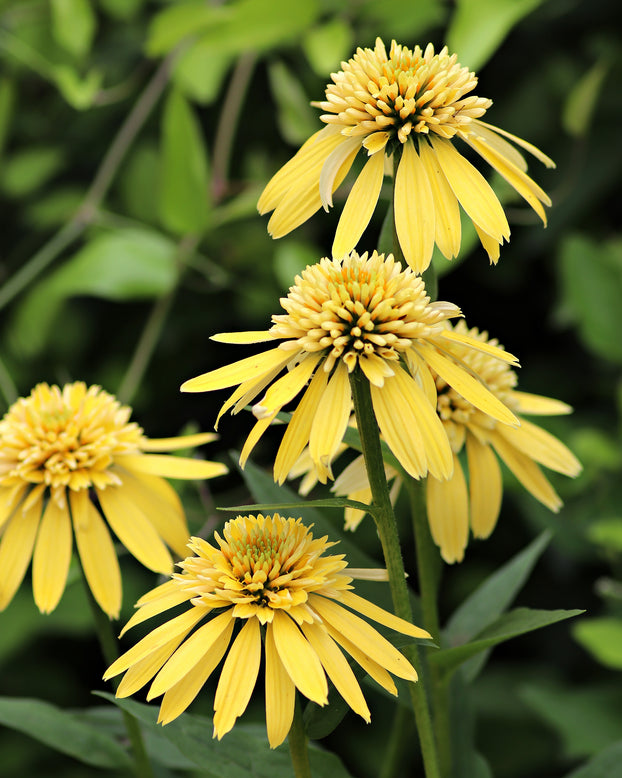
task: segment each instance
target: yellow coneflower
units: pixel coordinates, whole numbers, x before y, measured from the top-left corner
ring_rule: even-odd
[[[328,211],[333,194],[348,173],[359,151],[364,148],[368,157],[349,194],[338,225],[332,249],[333,256],[342,257],[356,246],[376,207],[388,162],[394,158],[398,160],[393,201],[396,230],[405,259],[419,273],[428,268],[435,242],[448,260],[457,255],[461,243],[460,204],[473,223],[492,263],[498,261],[500,245],[509,238],[510,231],[505,214],[492,188],[455,145],[456,139],[464,142],[505,178],[547,224],[543,205],[552,204],[544,191],[526,174],[527,163],[515,145],[531,153],[549,168],[555,164],[532,144],[481,120],[492,101],[469,94],[477,85],[477,77],[444,48],[436,55],[432,45],[412,50],[393,41],[388,56],[383,42],[378,38],[374,49],[361,48],[331,76],[333,83],[327,86],[325,100],[313,104],[326,112],[319,118],[328,125],[314,134],[288,163],[274,175],[259,199],[258,210],[263,214],[274,210],[267,229],[274,238],[282,237],[308,219],[322,206]]]
[[[214,737],[224,737],[247,707],[258,676],[262,653],[265,659],[265,699],[269,745],[275,749],[286,737],[292,724],[296,689],[319,705],[327,704],[327,675],[349,706],[369,723],[371,713],[343,651],[350,655],[376,681],[391,694],[398,693],[390,674],[415,682],[418,674],[404,656],[355,612],[413,638],[430,638],[429,633],[399,618],[354,593],[344,555],[325,555],[326,550],[334,545],[326,537],[316,538],[300,519],[272,516],[240,516],[226,523],[222,537],[215,532],[217,546],[193,537],[188,547],[195,553],[179,565],[184,571],[140,599],[137,612],[123,630],[185,602],[189,607],[144,637],[108,668],[105,679],[126,671],[116,696],[127,697],[152,680],[147,699],[163,695],[158,721],[167,725],[187,708],[226,654],[214,699]],[[231,645],[235,625],[241,627]]]
[[[228,471],[223,464],[156,453],[199,445],[215,438],[212,432],[165,439],[148,439],[139,425],[128,421],[132,410],[98,387],[76,382],[62,387],[38,384],[29,396],[15,401],[0,422],[0,581],[0,610],[8,605],[24,577],[32,557],[34,602],[43,613],[54,610],[64,591],[72,550],[72,528],[85,577],[99,606],[111,617],[118,617],[122,596],[121,577],[118,561],[106,522],[129,552],[148,568],[160,573],[171,573],[174,564],[167,546],[183,556],[189,534],[183,509],[174,489],[162,478],[212,478]]]
[[[229,408],[235,414],[269,387],[252,411],[258,419],[243,448],[240,461],[243,466],[251,450],[282,408],[305,390],[285,431],[274,465],[274,478],[282,484],[306,445],[322,482],[331,477],[331,465],[344,434],[353,408],[349,374],[359,369],[370,384],[373,407],[382,436],[406,471],[418,479],[429,471],[441,480],[452,474],[453,460],[447,436],[436,413],[436,392],[431,368],[478,408],[507,424],[518,424],[517,419],[486,387],[447,355],[447,348],[455,338],[467,348],[478,348],[498,359],[515,362],[515,358],[500,349],[445,328],[445,320],[461,315],[459,307],[447,302],[431,302],[421,278],[409,268],[403,271],[391,256],[353,254],[342,259],[324,259],[302,272],[281,302],[286,314],[272,316],[273,326],[267,331],[218,334],[211,339],[229,344],[283,341],[269,350],[184,382],[182,391],[203,392],[239,385],[221,409],[218,419]]]

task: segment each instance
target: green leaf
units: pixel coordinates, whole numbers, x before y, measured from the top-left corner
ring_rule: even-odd
[[[613,617],[604,617],[600,618],[586,619],[573,626],[573,637],[598,661],[605,666],[615,670],[622,670],[622,619]]]
[[[292,772],[289,750],[286,744],[273,750],[269,748],[265,726],[236,723],[232,730],[219,741],[210,737],[214,727],[210,718],[185,713],[164,727],[157,725],[156,707],[144,705],[125,699],[116,699],[110,694],[99,692],[97,694],[130,713],[150,729],[158,732],[160,737],[166,738],[178,748],[180,752],[197,765],[205,778],[291,778]],[[316,778],[349,778],[349,774],[337,757],[310,743],[309,750],[312,774]]]
[[[560,737],[565,758],[572,759],[591,756],[620,738],[620,721],[622,717],[622,694],[618,687],[610,685],[589,686],[585,684],[581,687],[567,688],[559,684],[544,684],[523,686],[519,692],[520,699],[544,722]]]
[[[473,641],[451,648],[442,649],[429,655],[430,663],[447,672],[451,672],[468,659],[485,650],[510,639],[583,613],[583,610],[538,610],[526,608],[518,608],[504,614],[474,637]]]
[[[89,52],[96,30],[97,20],[89,0],[51,0],[52,24],[52,35],[60,46],[75,57],[82,57]]]
[[[73,295],[88,295],[117,301],[161,297],[175,286],[177,275],[175,262],[176,246],[172,241],[158,233],[144,229],[122,229],[114,232],[99,234],[65,262],[59,269],[37,285],[26,297],[18,308],[10,332],[13,347],[25,356],[34,356],[45,346],[47,335],[62,304]]]
[[[567,97],[562,116],[562,123],[566,132],[575,137],[582,137],[587,134],[594,115],[595,108],[603,86],[604,80],[610,68],[609,59],[601,58],[577,82]]]
[[[526,582],[537,561],[550,541],[550,533],[544,532],[525,548],[502,566],[483,582],[452,614],[444,631],[444,639],[449,646],[456,646],[466,643],[503,613]],[[465,670],[467,677],[472,680],[486,661],[486,654],[473,660]]]
[[[308,98],[299,80],[283,62],[275,61],[269,64],[268,71],[270,85],[272,94],[277,106],[277,118],[281,136],[292,145],[297,145],[301,144],[318,129],[318,122],[316,113],[311,109]]]
[[[275,274],[279,283],[283,289],[287,289],[293,284],[295,276],[302,272],[308,266],[317,263],[320,255],[317,249],[310,244],[288,238],[278,242],[274,249],[274,256],[273,265]]]
[[[54,749],[70,756],[86,764],[101,768],[131,768],[131,760],[121,746],[112,738],[103,734],[94,727],[82,721],[79,713],[70,713],[48,703],[33,699],[0,697],[0,722],[5,726],[28,735]]]
[[[223,6],[207,4],[202,0],[193,0],[189,2],[174,4],[154,15],[150,25],[145,48],[148,55],[154,57],[165,55],[187,37],[193,35],[197,35],[220,21],[231,17],[232,13],[231,6]]]
[[[13,152],[4,162],[0,180],[3,192],[9,197],[16,198],[26,197],[40,189],[61,170],[65,162],[63,150],[55,146],[31,146],[30,148]]]
[[[215,52],[210,42],[198,39],[180,53],[173,66],[172,80],[179,89],[190,99],[203,104],[210,104],[216,99],[225,76],[232,62],[232,56],[227,53]]]
[[[622,759],[622,740],[608,747],[594,757],[588,762],[567,775],[566,778],[612,778],[619,769]]]
[[[202,233],[208,224],[209,210],[209,179],[207,157],[200,127],[187,101],[177,89],[173,89],[166,102],[162,120],[162,164],[160,180],[160,213],[162,221],[166,228],[179,235]]]
[[[0,80],[0,157],[1,157],[7,137],[8,137],[13,116],[15,100],[15,86],[13,80],[3,76]]]
[[[511,29],[529,13],[542,4],[543,0],[458,0],[446,38],[450,53],[457,53],[461,64],[473,70],[481,68],[495,52]]]
[[[320,507],[329,508],[338,508],[342,509],[349,507],[370,512],[370,506],[364,503],[339,497],[331,498],[311,500],[294,500],[290,502],[246,504],[243,505],[219,507],[218,510],[236,512],[240,512],[273,511],[281,513],[285,510],[295,510],[307,508],[316,508]]]
[[[302,48],[312,68],[318,76],[323,77],[339,68],[341,61],[346,60],[351,56],[353,47],[353,32],[351,26],[341,18],[334,18],[329,21],[308,31],[302,40]]]
[[[61,64],[52,66],[50,74],[54,82],[67,103],[77,110],[84,110],[92,106],[95,98],[99,91],[103,80],[103,72],[97,69],[92,69],[82,78],[75,69],[67,65]]]
[[[622,517],[618,516],[600,519],[590,524],[586,531],[587,536],[590,541],[602,547],[607,550],[619,553],[622,552]]]
[[[617,335],[622,329],[622,310],[619,303],[622,293],[622,240],[613,240],[607,243],[594,241],[581,235],[567,237],[562,243],[560,257],[561,299],[563,312],[567,318],[576,324],[580,338],[589,349],[601,357],[617,363],[622,363],[622,339]]]

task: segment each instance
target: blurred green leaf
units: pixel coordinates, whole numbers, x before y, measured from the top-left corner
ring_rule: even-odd
[[[283,290],[287,290],[294,282],[295,277],[309,265],[317,263],[321,257],[317,249],[309,244],[289,238],[285,238],[276,245],[274,251],[274,271],[278,281]]]
[[[573,636],[595,659],[605,666],[615,670],[622,670],[622,619],[613,617],[604,617],[600,618],[585,619],[573,626]]]
[[[619,553],[622,552],[622,517],[611,517],[597,520],[591,523],[586,532],[587,536],[589,540],[607,550]]]
[[[472,70],[480,69],[496,51],[512,28],[528,14],[542,4],[545,0],[458,0],[456,9],[452,16],[450,26],[446,36],[446,40],[450,53],[457,53],[460,63]]]
[[[550,541],[550,533],[544,532],[520,552],[489,576],[454,612],[450,618],[444,631],[444,638],[449,646],[462,645],[472,639],[506,610],[527,580],[536,563]],[[472,660],[464,669],[467,679],[472,680],[481,669],[486,659],[486,654]]]
[[[47,229],[57,227],[70,220],[84,200],[84,191],[78,188],[57,186],[28,203],[25,212],[28,223],[39,229]]]
[[[145,47],[148,55],[154,57],[166,54],[188,36],[197,34],[225,19],[230,18],[234,13],[231,6],[208,5],[202,0],[192,0],[188,2],[174,4],[162,10],[152,18]]]
[[[618,336],[622,328],[622,308],[619,303],[622,296],[622,240],[613,240],[606,243],[598,242],[581,235],[574,235],[562,240],[559,262],[561,285],[561,302],[564,313],[576,324],[580,337],[587,347],[599,356],[617,363],[622,362],[622,339]]]
[[[8,136],[13,118],[13,113],[15,101],[15,88],[14,81],[7,77],[0,77],[0,158],[2,154],[6,140]]]
[[[27,149],[16,151],[4,161],[0,180],[4,194],[10,197],[19,198],[27,196],[41,188],[58,173],[64,163],[64,153],[61,148],[54,146],[33,146]]]
[[[99,4],[103,10],[115,19],[128,20],[134,17],[145,3],[145,0],[99,0]]]
[[[608,747],[595,756],[587,763],[567,774],[566,778],[613,778],[622,763],[622,740]]]
[[[217,97],[223,81],[232,61],[232,57],[227,53],[215,51],[211,43],[198,39],[182,52],[175,62],[173,68],[173,81],[188,98],[204,104],[211,104]]]
[[[454,670],[465,661],[478,653],[507,640],[575,616],[585,612],[581,610],[540,610],[525,608],[518,608],[504,614],[474,637],[472,641],[453,648],[442,649],[429,655],[429,662],[447,672]]]
[[[562,114],[562,124],[567,132],[575,137],[581,137],[586,135],[591,124],[597,102],[601,92],[604,81],[610,67],[609,61],[603,58],[592,66],[576,84],[568,96]]]
[[[566,688],[559,684],[541,684],[522,687],[519,692],[520,699],[557,733],[562,740],[564,756],[569,759],[590,756],[619,739],[622,713],[622,694],[618,686],[585,686],[581,688]],[[608,775],[612,778],[615,772]]]
[[[130,713],[151,729],[155,729],[161,737],[167,738],[178,747],[179,751],[201,768],[201,775],[210,778],[291,778],[292,770],[289,750],[286,744],[274,749],[269,749],[265,726],[236,723],[235,727],[220,740],[211,738],[213,726],[210,718],[185,713],[164,727],[156,724],[156,708],[125,699],[118,699],[109,694],[99,692],[100,696]],[[349,778],[349,774],[336,756],[310,743],[309,752],[312,774],[316,778]]]
[[[82,78],[75,69],[67,65],[59,64],[51,67],[51,75],[56,85],[67,103],[77,110],[84,110],[92,106],[95,98],[99,91],[103,80],[103,72],[97,69],[92,69]]]
[[[31,356],[37,354],[45,345],[49,330],[60,307],[67,298],[77,295],[87,295],[113,300],[146,299],[163,295],[173,289],[177,276],[175,263],[176,247],[172,241],[158,233],[144,229],[124,229],[97,235],[50,276],[33,288],[18,308],[10,332],[11,341],[18,352]]]
[[[137,145],[120,172],[118,184],[125,209],[128,216],[149,224],[155,224],[159,222],[160,160],[159,151],[156,144],[150,142]]]
[[[89,0],[51,0],[52,24],[52,32],[55,39],[61,47],[74,56],[82,57],[89,52],[96,31],[97,21],[94,11]]]
[[[124,750],[115,740],[82,721],[79,713],[70,713],[48,703],[32,699],[0,697],[0,721],[3,725],[26,734],[44,743],[50,747],[87,764],[102,768],[131,768],[131,760]]]
[[[160,189],[160,213],[162,221],[167,229],[180,235],[203,232],[208,224],[209,212],[209,180],[207,156],[200,127],[188,103],[179,90],[173,89],[166,102],[162,119],[162,135]]]
[[[317,75],[324,77],[340,68],[341,61],[349,59],[353,52],[353,31],[350,25],[344,20],[340,18],[333,18],[327,22],[312,28],[305,35],[302,42],[304,52],[311,66]]]
[[[308,98],[304,91],[299,79],[293,75],[285,64],[279,61],[274,61],[269,64],[268,73],[272,95],[277,105],[277,118],[281,136],[292,145],[299,145],[308,139],[318,128],[318,121],[316,113],[310,107]]]
[[[375,0],[359,0],[358,11],[362,20],[370,30],[371,37],[363,44],[373,46],[376,34],[382,36],[388,49],[392,37],[399,43],[410,45],[409,39],[415,39],[421,36],[430,28],[444,25],[448,10],[446,4],[437,0],[428,0],[416,2],[404,2],[404,0],[384,0],[380,3]]]

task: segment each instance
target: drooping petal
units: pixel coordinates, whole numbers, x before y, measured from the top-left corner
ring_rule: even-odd
[[[468,540],[469,525],[468,516],[468,496],[466,483],[460,462],[455,456],[453,476],[448,480],[440,481],[432,477],[428,478],[427,485],[427,508],[429,525],[433,540],[440,549],[441,555],[446,562],[450,564],[462,561]]]
[[[486,341],[479,340],[464,333],[459,332],[454,329],[447,329],[442,331],[441,337],[456,343],[460,343],[514,366],[519,366],[518,358],[505,350]]]
[[[173,570],[173,561],[162,539],[149,519],[131,499],[131,492],[126,492],[123,486],[119,487],[112,486],[105,489],[97,490],[98,499],[107,521],[121,542],[136,559],[151,570],[164,574],[171,574]]]
[[[368,724],[371,719],[370,713],[361,689],[348,663],[343,654],[325,630],[316,623],[301,625],[302,632],[317,655],[326,672],[340,694],[353,711],[360,715]]]
[[[483,444],[472,435],[467,433],[466,440],[466,447],[469,475],[470,515],[470,526],[475,538],[487,538],[492,532],[496,524],[501,507],[503,486],[501,471],[496,456],[489,445]]]
[[[194,593],[186,591],[174,580],[170,580],[148,593],[149,599],[145,596],[138,601],[137,605],[139,608],[132,616],[122,630],[118,637],[122,637],[128,630],[150,618],[191,599],[194,595]]]
[[[158,723],[165,725],[179,716],[192,702],[222,659],[229,645],[235,620],[231,620],[228,626],[196,665],[176,684],[169,689],[164,695],[161,704],[158,719]]]
[[[318,363],[324,356],[320,353],[307,355],[299,364],[270,386],[264,397],[253,409],[254,415],[258,418],[264,418],[278,411],[295,397],[307,383]]]
[[[325,674],[317,655],[289,615],[280,610],[275,610],[272,625],[272,632],[279,657],[295,686],[308,698],[319,705],[327,704],[328,687]]]
[[[279,367],[283,368],[292,358],[292,354],[277,347],[261,353],[238,361],[185,381],[179,389],[184,392],[201,392],[227,388],[260,376],[272,369]]]
[[[509,240],[510,231],[505,214],[494,191],[475,167],[463,157],[450,141],[432,135],[430,141],[443,172],[462,207],[474,223],[499,243],[504,239]]]
[[[128,454],[117,456],[116,461],[123,467],[129,470],[170,478],[185,479],[207,479],[226,474],[229,470],[224,464],[195,458],[168,455],[164,454],[146,454],[134,455]]]
[[[384,153],[380,151],[370,157],[359,174],[349,194],[338,224],[332,248],[332,256],[341,257],[351,252],[358,242],[365,229],[368,225],[378,200],[384,176]]]
[[[177,648],[184,639],[184,634],[176,636],[157,650],[151,653],[131,666],[125,673],[118,686],[116,692],[116,696],[122,698],[130,696],[147,684],[161,668]]]
[[[71,557],[73,539],[70,519],[67,506],[61,507],[54,500],[50,498],[43,514],[33,555],[33,591],[35,603],[42,613],[49,613],[55,609],[65,588]]]
[[[488,128],[483,122],[472,122],[468,129],[458,133],[461,138],[469,135],[479,136],[489,145],[523,172],[527,172],[527,162],[521,153],[510,143],[503,138],[497,133]]]
[[[241,468],[244,468],[247,460],[256,444],[264,433],[270,426],[278,413],[278,409],[270,415],[257,421],[247,437],[239,457],[239,463]]]
[[[581,464],[571,451],[559,440],[549,432],[527,420],[523,419],[520,428],[515,429],[498,427],[498,433],[503,437],[514,447],[525,454],[538,463],[570,477],[576,477],[582,470]]]
[[[271,748],[275,748],[283,742],[289,733],[293,719],[295,700],[295,686],[279,657],[273,637],[272,625],[268,624],[266,629],[265,648],[265,697],[266,723],[269,743]]]
[[[341,594],[339,601],[369,618],[383,625],[392,629],[416,638],[427,639],[431,638],[429,632],[408,622],[381,608],[368,600],[357,595],[351,591],[346,591]],[[352,573],[349,567],[347,572]]]
[[[155,439],[153,438],[146,438],[141,444],[141,450],[149,452],[164,452],[189,448],[193,448],[215,440],[219,437],[215,433],[209,432],[204,432],[195,434],[168,438]]]
[[[491,131],[510,139],[514,143],[518,145],[533,155],[548,168],[556,168],[555,162],[532,144],[512,134],[507,131],[478,119],[474,123],[478,125],[478,129],[482,127],[486,128]]]
[[[340,360],[323,393],[322,402],[317,406],[315,417],[312,422],[309,437],[309,449],[310,455],[316,466],[319,480],[325,484],[327,477],[332,477],[331,464],[345,433],[351,412],[352,403],[348,369]]]
[[[397,689],[393,680],[389,673],[384,667],[373,660],[354,643],[343,635],[339,630],[335,629],[328,623],[325,626],[328,633],[338,644],[342,646],[347,653],[383,688],[391,694],[397,697]]]
[[[105,613],[114,618],[118,618],[122,597],[120,569],[112,540],[109,532],[99,512],[90,500],[88,489],[70,493],[70,503],[75,539],[85,576],[95,599]]]
[[[0,489],[0,528],[4,525],[7,520],[11,517],[16,508],[20,503],[29,486],[21,483],[12,488],[5,487]]]
[[[0,545],[0,610],[6,608],[21,584],[31,559],[36,536],[42,512],[42,501],[40,500],[23,512],[19,510],[13,517],[4,531]]]
[[[261,641],[259,621],[251,617],[246,622],[230,648],[221,673],[214,701],[214,736],[220,740],[233,726],[236,720],[246,709],[256,682],[261,658]]]
[[[267,342],[276,339],[274,334],[268,330],[264,331],[244,331],[238,332],[220,333],[210,336],[210,340],[221,343],[232,344],[253,344]]]
[[[433,208],[435,216],[435,241],[443,255],[448,259],[455,257],[459,253],[461,242],[461,226],[459,204],[441,169],[436,156],[434,152],[427,142],[423,141],[419,143],[419,155],[427,176],[434,204]]]
[[[405,258],[409,265],[418,273],[424,272],[430,264],[435,239],[435,205],[433,193],[426,168],[420,159],[413,142],[409,140],[402,146],[402,156],[397,169],[393,201],[396,233]]]
[[[341,169],[346,165],[348,172],[361,146],[361,142],[359,138],[348,138],[343,140],[331,153],[326,159],[322,167],[319,179],[319,192],[323,208],[327,211],[333,204],[332,194],[338,186],[335,182]]]
[[[534,415],[564,415],[572,412],[572,407],[562,401],[547,397],[519,391],[513,391],[512,396],[513,400],[518,402],[518,410],[521,414]]]

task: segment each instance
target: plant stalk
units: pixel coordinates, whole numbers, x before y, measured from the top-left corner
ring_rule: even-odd
[[[312,778],[309,760],[307,738],[305,732],[301,709],[298,697],[296,698],[293,721],[288,736],[288,741],[295,778]]]

